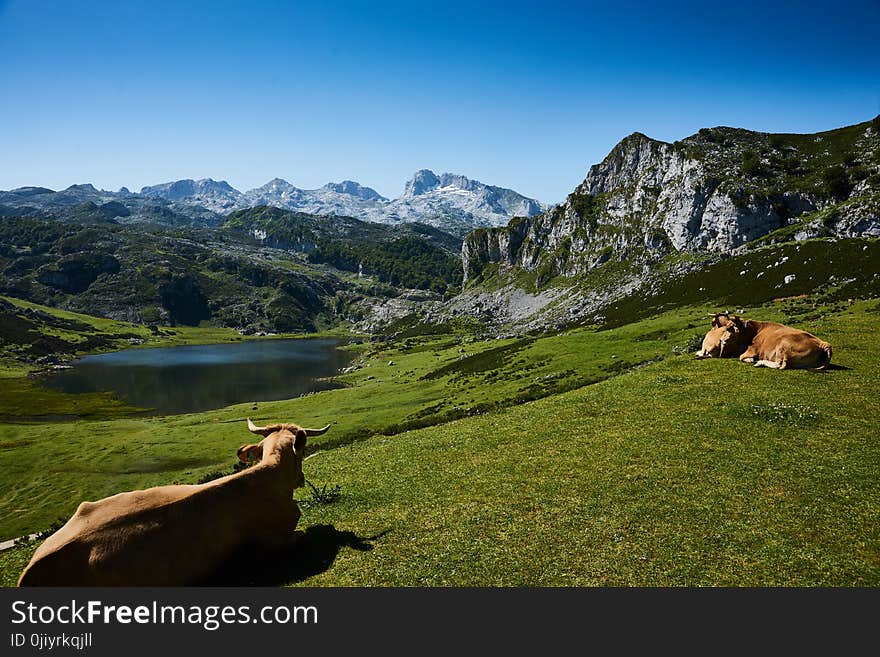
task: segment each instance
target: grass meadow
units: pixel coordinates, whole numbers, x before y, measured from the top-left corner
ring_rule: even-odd
[[[80,502],[135,488],[177,482],[191,483],[233,468],[235,448],[248,440],[245,419],[334,426],[313,444],[304,474],[318,489],[339,486],[339,495],[318,499],[310,488],[299,490],[306,540],[265,570],[236,567],[235,559],[215,577],[218,584],[338,586],[682,586],[876,586],[880,581],[880,421],[875,385],[880,359],[870,340],[880,307],[876,300],[829,308],[796,325],[834,344],[834,367],[825,373],[757,369],[733,360],[693,360],[689,347],[707,329],[706,306],[681,308],[609,330],[584,327],[553,335],[505,340],[480,340],[464,333],[417,337],[359,346],[358,369],[339,378],[349,386],[286,401],[243,404],[200,414],[145,418],[108,397],[95,400],[88,414],[64,422],[6,415],[0,427],[0,540],[42,530],[71,514]],[[36,542],[0,553],[0,584],[13,585]],[[20,408],[51,408],[26,404],[28,392],[41,389],[8,365],[5,380],[25,388],[3,387]],[[784,304],[772,303],[745,313],[753,318],[787,320]],[[71,414],[72,396],[53,393],[58,414]],[[236,339],[228,334],[192,338]]]

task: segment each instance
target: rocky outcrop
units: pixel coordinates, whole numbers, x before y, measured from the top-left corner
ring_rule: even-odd
[[[142,188],[140,194],[144,196],[161,198],[171,201],[187,201],[196,203],[203,207],[215,212],[224,213],[234,208],[242,195],[225,181],[216,181],[209,178],[199,180],[185,179]]]
[[[880,231],[876,208],[880,190],[880,120],[815,135],[773,135],[730,128],[707,129],[672,145],[635,132],[620,142],[601,163],[594,165],[583,182],[559,205],[532,218],[515,218],[506,227],[473,231],[465,239],[462,251],[465,283],[479,277],[489,264],[517,267],[547,279],[557,275],[574,276],[591,270],[612,259],[631,262],[652,262],[672,252],[724,254],[776,230],[807,222],[812,214],[839,208],[837,213],[820,221],[824,233],[844,236],[873,235]]]
[[[120,262],[110,254],[95,252],[75,254],[63,257],[56,263],[45,266],[38,272],[37,279],[40,283],[67,293],[78,294],[88,289],[95,280],[103,274],[116,274],[120,268]]]
[[[388,203],[384,210],[386,216],[393,221],[422,222],[461,236],[476,227],[505,225],[513,216],[536,216],[541,210],[541,205],[535,200],[524,196],[510,189],[489,185],[457,174],[445,173],[438,175],[431,171],[423,169],[416,172],[406,184],[403,196]]]

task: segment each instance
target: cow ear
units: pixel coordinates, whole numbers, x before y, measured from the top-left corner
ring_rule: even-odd
[[[250,460],[259,460],[262,456],[262,442],[258,444],[243,444],[237,451],[237,456],[242,463],[246,463]]]
[[[296,433],[293,446],[296,453],[300,454],[305,447],[307,438],[307,434],[305,430],[299,429]]]
[[[712,327],[720,327],[727,326],[731,320],[729,314],[725,312],[726,313],[714,313],[712,322]]]
[[[744,330],[745,326],[741,318],[735,315],[731,320],[735,332],[739,332]]]

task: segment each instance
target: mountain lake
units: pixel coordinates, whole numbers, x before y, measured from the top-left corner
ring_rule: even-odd
[[[165,348],[144,348],[87,356],[74,363],[72,368],[54,373],[43,381],[44,386],[73,394],[103,391],[112,392],[131,406],[147,409],[153,414],[162,415],[204,411],[239,403],[289,399],[307,393],[339,387],[339,385],[321,378],[334,376],[353,359],[353,354],[338,347],[344,342],[334,339],[291,339],[249,340],[231,344],[189,345]]]

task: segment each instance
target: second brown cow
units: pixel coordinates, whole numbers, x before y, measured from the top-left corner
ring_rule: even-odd
[[[738,356],[741,361],[775,369],[801,368],[805,369],[824,370],[831,363],[832,349],[830,344],[805,331],[774,322],[765,322],[745,319],[739,316],[726,313],[713,314],[711,330],[705,336],[701,349],[695,353],[697,358],[726,357]]]

